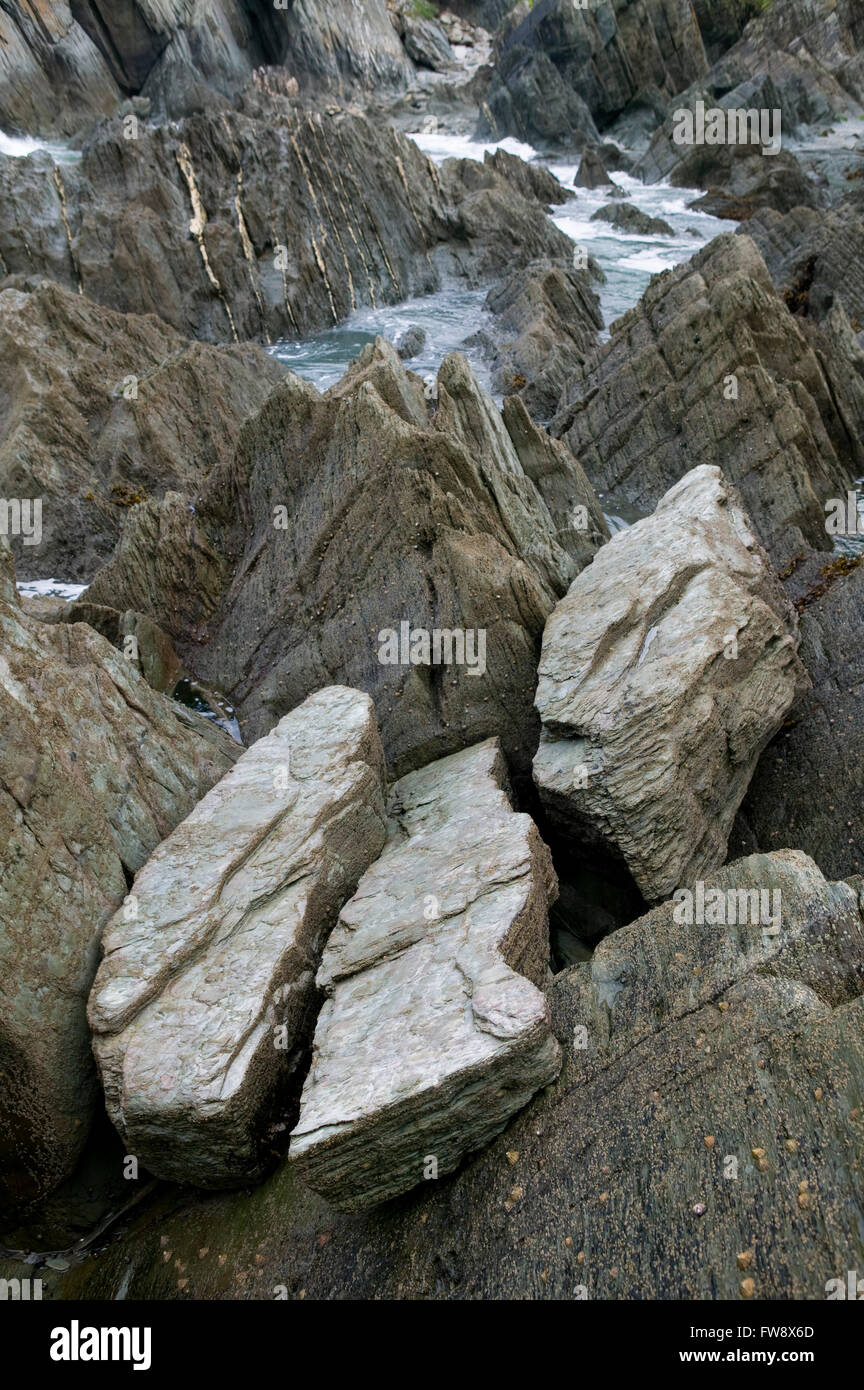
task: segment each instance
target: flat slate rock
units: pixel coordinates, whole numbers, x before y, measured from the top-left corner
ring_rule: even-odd
[[[558,893],[550,855],[530,817],[511,812],[504,762],[497,739],[490,739],[402,778],[392,790],[390,841],[345,908],[326,948],[317,982],[329,994],[318,1020],[313,1058],[289,1155],[305,1180],[341,1210],[371,1206],[457,1167],[464,1155],[488,1142],[537,1090],[555,1078],[561,1061],[541,989],[548,971],[548,906]]]
[[[109,1113],[132,1153],[155,1175],[206,1187],[228,1186],[256,1176],[263,1162],[262,1131],[269,1107],[291,1075],[311,1034],[314,978],[323,945],[337,913],[385,842],[382,750],[369,697],[346,687],[330,687],[314,694],[246,752],[233,769],[159,847],[137,877],[130,898],[109,926],[88,1010]]]

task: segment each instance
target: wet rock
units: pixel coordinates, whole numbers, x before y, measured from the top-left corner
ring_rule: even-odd
[[[311,384],[289,375],[245,429],[234,461],[190,499],[175,495],[135,508],[113,559],[91,583],[89,600],[149,613],[171,636],[184,662],[201,680],[222,687],[238,711],[246,742],[273,727],[281,716],[324,683],[348,683],[373,694],[387,756],[395,776],[496,733],[519,771],[526,771],[539,729],[531,701],[542,627],[555,602],[597,546],[590,531],[565,534],[566,549],[541,491],[547,470],[539,465],[536,485],[521,460],[544,455],[543,435],[524,417],[515,442],[497,409],[479,388],[464,358],[451,354],[439,370],[436,409],[430,421],[421,381],[406,371],[393,348],[381,340],[365,349],[345,380],[321,397]],[[591,496],[575,458],[556,450],[553,474],[568,468],[576,495]],[[439,656],[423,647],[439,632]],[[411,655],[405,629],[420,633]]]
[[[250,749],[160,846],[137,875],[130,897],[136,911],[121,910],[108,926],[88,1011],[108,1112],[130,1150],[154,1174],[205,1187],[239,1184],[258,1173],[265,1160],[263,1128],[297,1066],[311,1031],[315,973],[323,946],[341,907],[384,844],[383,758],[370,699],[345,687],[329,687],[311,696]]]
[[[595,350],[603,321],[598,298],[590,286],[588,272],[546,262],[536,262],[510,276],[487,295],[486,306],[495,317],[494,336],[497,344],[492,361],[493,387],[497,392],[519,394],[534,417],[548,420],[553,415],[564,388],[574,371]]]
[[[197,487],[210,469],[230,458],[242,420],[261,404],[284,371],[255,345],[215,348],[188,341],[153,316],[125,315],[107,310],[87,299],[43,280],[29,289],[0,289],[0,372],[5,386],[0,398],[0,495],[41,500],[41,538],[37,545],[14,540],[20,578],[61,576],[68,581],[86,581],[113,550],[130,506],[171,489]]]
[[[706,463],[719,466],[738,489],[762,543],[785,564],[790,543],[827,550],[824,501],[841,494],[862,471],[860,449],[838,402],[837,381],[850,401],[858,395],[857,374],[838,361],[834,380],[826,372],[826,357],[815,351],[775,289],[755,245],[745,236],[728,235],[714,240],[688,263],[654,279],[639,304],[614,324],[611,339],[583,364],[566,389],[552,431],[569,443],[594,484],[614,501],[648,512],[687,468]]]
[[[569,192],[551,172],[540,164],[523,160],[501,148],[484,152],[484,162],[492,167],[496,172],[513,184],[525,198],[534,199],[546,207],[566,202],[570,196]]]
[[[543,989],[548,969],[548,905],[558,893],[551,857],[529,817],[511,812],[506,771],[497,741],[489,740],[409,775],[394,786],[390,810],[392,829],[381,858],[366,872],[327,944],[317,980],[327,997],[316,1025],[313,1059],[289,1153],[296,1172],[341,1209],[354,1210],[376,1204],[455,1168],[465,1154],[487,1143],[560,1067],[560,1048],[551,1033]]]
[[[131,663],[85,623],[44,625],[27,617],[13,599],[9,553],[4,544],[4,578],[0,611],[2,737],[0,741],[0,828],[5,852],[0,890],[0,955],[5,1003],[0,1024],[0,1205],[5,1219],[57,1185],[71,1171],[85,1144],[98,1095],[85,1012],[103,927],[127,893],[127,879],[235,760],[235,747],[221,731],[150,689]]]
[[[675,236],[674,230],[664,219],[652,217],[630,204],[600,207],[591,217],[592,221],[606,221],[618,229],[642,235],[654,235]]]
[[[664,498],[653,515],[613,537],[577,579],[546,625],[535,702],[544,726],[534,763],[534,778],[550,817],[576,838],[587,837],[623,859],[647,901],[656,901],[718,866],[725,857],[729,830],[761,753],[807,680],[797,653],[797,622],[737,497],[718,469],[703,466],[687,474]]]
[[[793,154],[783,150],[769,156],[742,146],[725,146],[719,158],[714,150],[707,157],[701,149],[681,159],[669,178],[674,185],[707,187],[709,191],[688,206],[717,217],[744,222],[764,208],[785,212],[795,207],[816,205],[818,195]]]
[[[590,147],[585,148],[574,182],[576,188],[586,188],[591,189],[614,184],[607,172],[601,156],[596,150]]]

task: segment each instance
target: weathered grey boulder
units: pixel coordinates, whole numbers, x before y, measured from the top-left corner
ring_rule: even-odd
[[[365,874],[327,944],[317,982],[328,994],[316,1027],[312,1066],[304,1087],[299,1120],[291,1138],[290,1159],[303,1178],[340,1208],[350,1210],[373,1205],[455,1168],[465,1154],[489,1141],[560,1067],[560,1049],[552,1035],[543,990],[548,971],[548,907],[558,891],[550,854],[529,817],[511,812],[505,764],[497,740],[489,740],[402,778],[392,790],[390,839],[380,858]]]
[[[176,1298],[180,1260],[186,1298],[272,1299],[591,1300],[825,1300],[827,1281],[863,1267],[864,1251],[859,1215],[864,1197],[861,1157],[864,1079],[864,944],[860,883],[828,883],[805,857],[783,851],[730,864],[706,882],[736,904],[780,892],[780,932],[752,924],[675,922],[671,901],[608,937],[589,961],[558,974],[549,994],[554,1026],[566,1057],[560,1076],[511,1121],[505,1133],[447,1177],[424,1182],[388,1209],[342,1215],[298,1180],[289,1161],[255,1192],[223,1194],[180,1208],[171,1192],[97,1258],[52,1279],[51,1289],[65,1298]],[[28,1272],[6,1265],[3,1274]]]
[[[210,1188],[238,1184],[257,1174],[267,1157],[264,1129],[291,1078],[311,1032],[315,974],[323,946],[340,908],[384,843],[383,757],[370,699],[345,687],[328,687],[309,698],[247,752],[154,853],[138,875],[127,903],[109,924],[88,1010],[109,1114],[133,1154],[154,1174]]]
[[[198,716],[151,690],[130,662],[85,623],[45,626],[26,617],[16,602],[10,553],[0,538],[4,575],[0,608],[0,831],[4,868],[0,877],[0,966],[4,1000],[0,1020],[0,1209],[4,1218],[54,1188],[71,1171],[86,1142],[98,1095],[86,1018],[86,1002],[96,968],[101,930],[124,898],[131,875],[235,760],[237,748],[226,735]]]
[[[403,45],[408,56],[418,67],[430,69],[434,71],[444,71],[455,65],[455,57],[446,32],[437,20],[424,18],[408,11],[401,14],[399,24]]]
[[[14,541],[20,578],[62,577],[66,581],[86,581],[113,551],[129,506],[170,489],[196,489],[210,470],[231,457],[242,420],[258,408],[284,373],[279,364],[253,344],[220,349],[188,341],[155,317],[119,314],[45,280],[31,289],[6,288],[0,296],[0,497],[41,498],[41,542],[36,545]]]
[[[718,466],[739,490],[762,543],[784,566],[792,543],[828,550],[831,542],[825,531],[825,499],[841,495],[864,470],[864,453],[851,421],[863,421],[858,370],[830,351],[816,350],[779,295],[753,242],[745,236],[727,235],[714,240],[687,264],[653,278],[640,303],[614,324],[610,340],[585,360],[567,386],[551,431],[568,442],[592,481],[612,502],[626,503],[643,513],[651,511],[665,491],[690,468],[705,463]]]
[[[246,742],[262,734],[321,684],[346,683],[372,694],[391,770],[397,776],[469,744],[498,733],[516,769],[526,775],[540,728],[531,702],[543,625],[550,610],[607,533],[596,500],[576,460],[522,415],[513,434],[458,353],[446,358],[439,373],[436,408],[431,412],[419,378],[408,372],[391,346],[380,340],[366,349],[343,380],[322,397],[311,384],[289,375],[245,428],[231,468],[215,473],[193,497],[172,494],[133,509],[116,553],[87,591],[90,602],[147,613],[171,636],[188,671],[223,689],[237,709]],[[566,488],[582,511],[569,522],[561,513]]]
[[[577,188],[593,189],[599,187],[611,186],[613,182],[606,170],[602,157],[596,149],[589,146],[583,152],[579,167],[574,182]]]
[[[544,725],[533,776],[550,816],[574,837],[597,841],[623,859],[647,901],[657,901],[723,862],[730,828],[760,754],[807,680],[799,659],[796,619],[733,489],[727,486],[719,469],[703,466],[687,474],[664,498],[653,515],[614,537],[575,581],[546,624],[535,703]]]

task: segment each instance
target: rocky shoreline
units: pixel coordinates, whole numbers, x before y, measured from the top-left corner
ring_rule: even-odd
[[[44,2],[0,7],[0,1189],[0,1283],[39,1276],[45,1299],[822,1300],[829,1280],[864,1264],[863,522],[857,516],[864,461],[864,21],[855,0],[678,0],[257,3]],[[432,349],[419,320],[393,342],[369,325],[405,305],[465,303],[483,306]],[[358,345],[337,381],[304,370],[301,349],[331,333]],[[76,600],[24,597],[20,584],[85,586]]]

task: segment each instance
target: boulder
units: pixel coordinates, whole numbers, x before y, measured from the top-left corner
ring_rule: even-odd
[[[497,740],[489,740],[407,775],[393,787],[388,845],[362,879],[327,943],[317,981],[327,996],[316,1026],[313,1056],[289,1153],[297,1174],[340,1209],[355,1210],[374,1205],[454,1169],[466,1154],[490,1141],[537,1090],[554,1079],[561,1062],[543,994],[549,963],[548,907],[558,891],[550,854],[529,817],[512,812],[507,792],[507,773]]]
[[[384,844],[383,757],[370,699],[359,692],[331,686],[312,695],[249,750],[159,847],[139,872],[126,904],[109,923],[89,1004],[89,1017],[109,1114],[131,1152],[155,1175],[210,1188],[240,1184],[259,1174],[269,1157],[266,1126],[280,1110],[309,1040],[314,1014],[314,981],[323,946],[341,907]]]
[[[601,156],[593,147],[586,147],[583,152],[581,160],[574,182],[574,187],[592,189],[599,187],[612,186],[613,182],[607,172]]]
[[[551,431],[568,442],[592,481],[614,503],[626,503],[644,515],[686,470],[705,463],[720,466],[740,493],[762,543],[784,566],[791,546],[830,549],[825,529],[825,499],[840,496],[864,470],[861,447],[848,423],[858,415],[860,383],[855,369],[840,359],[828,369],[829,352],[816,351],[776,291],[755,245],[745,236],[728,235],[715,239],[689,262],[653,279],[639,304],[614,324],[611,338],[583,363],[565,390]]]
[[[624,861],[647,902],[657,901],[722,864],[730,828],[760,755],[807,680],[797,654],[798,638],[796,618],[737,498],[717,468],[702,466],[687,474],[662,500],[652,516],[615,535],[573,584],[546,624],[535,702],[544,727],[533,776],[549,816],[574,839],[586,838]]]
[[[21,579],[61,576],[65,581],[86,581],[113,551],[130,505],[172,489],[196,489],[210,470],[231,457],[242,420],[255,410],[284,373],[279,364],[254,345],[217,348],[188,341],[155,317],[116,313],[45,280],[30,289],[0,289],[0,373],[5,387],[0,395],[0,496],[42,500],[41,543],[14,541]]]
[[[95,972],[102,928],[123,900],[133,873],[233,763],[237,746],[207,721],[151,690],[130,662],[85,623],[44,625],[25,616],[15,599],[10,556],[4,545],[3,585],[0,600],[0,822],[5,864],[0,885],[0,966],[5,994],[0,1029],[0,1209],[4,1219],[54,1188],[72,1170],[84,1146],[97,1102],[97,1086],[86,1019],[86,1001]]]
[[[404,361],[409,361],[417,357],[422,351],[426,343],[427,337],[426,330],[420,325],[411,325],[401,336],[395,345],[400,359]]]
[[[550,171],[541,164],[526,161],[501,148],[484,152],[484,162],[492,167],[496,172],[513,184],[526,199],[534,199],[546,207],[562,204],[570,199],[570,193]]]
[[[554,414],[563,390],[575,371],[596,348],[603,321],[598,298],[590,286],[589,272],[542,260],[513,273],[487,295],[486,307],[495,317],[493,336],[496,345],[492,359],[492,379],[495,392],[519,394],[534,417],[549,420]]]
[[[596,502],[576,460],[523,416],[515,438],[459,353],[445,359],[438,376],[437,405],[431,417],[420,379],[407,372],[393,348],[380,339],[365,349],[344,380],[321,397],[311,384],[289,375],[245,428],[230,468],[215,473],[192,498],[173,493],[133,509],[117,550],[89,587],[89,601],[147,613],[171,636],[187,669],[224,691],[237,710],[247,743],[273,727],[282,715],[323,684],[347,683],[372,694],[391,770],[398,776],[480,739],[500,734],[508,756],[525,775],[539,730],[531,701],[543,624],[551,608],[606,535]],[[553,518],[564,484],[584,508],[585,530]]]
[[[178,1290],[173,1258],[186,1265],[186,1297],[243,1299],[610,1300],[825,1300],[827,1281],[862,1267],[861,1095],[864,1090],[864,970],[860,884],[831,883],[802,855],[781,851],[736,862],[705,883],[728,893],[782,895],[779,933],[750,924],[698,925],[675,921],[671,902],[606,938],[591,960],[558,974],[549,992],[553,1023],[566,1058],[560,1076],[511,1121],[505,1133],[447,1177],[428,1180],[387,1209],[343,1215],[299,1182],[290,1161],[254,1193],[219,1194],[205,1204],[165,1194],[101,1255],[51,1278],[51,1290],[63,1298],[174,1298]],[[28,1272],[6,1264],[4,1274]]]
[[[417,66],[435,71],[445,71],[455,65],[455,56],[446,33],[437,20],[420,17],[408,11],[401,14],[400,19],[403,45],[408,56]]]
[[[612,206],[607,205],[598,209],[589,220],[608,222],[617,229],[639,235],[652,236],[656,235],[675,236],[674,230],[664,219],[652,217],[630,204],[616,204]]]

